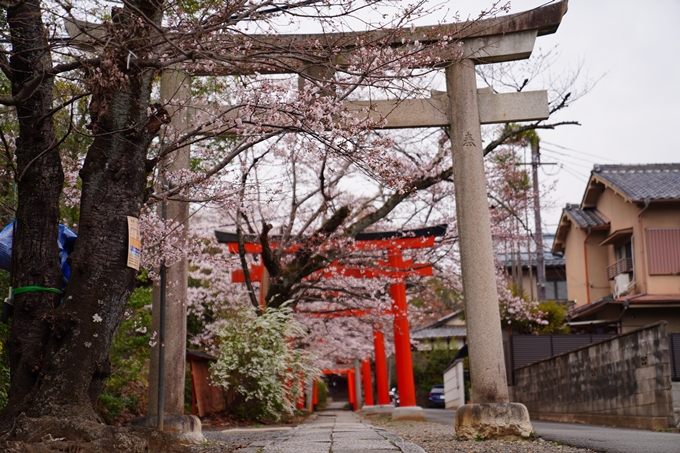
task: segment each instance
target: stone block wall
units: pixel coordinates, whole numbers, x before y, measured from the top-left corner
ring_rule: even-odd
[[[675,425],[673,406],[670,357],[666,329],[667,323],[663,321],[516,369],[513,400],[525,404],[533,418],[539,418],[569,421],[579,421],[572,416],[590,416],[592,420],[609,420],[606,424],[625,426],[658,426],[667,420],[667,427]],[[655,424],[646,425],[630,421],[640,418],[656,418]],[[555,417],[560,414],[572,415],[571,419]]]

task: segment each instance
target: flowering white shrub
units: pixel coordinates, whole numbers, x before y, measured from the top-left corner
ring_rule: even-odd
[[[278,309],[266,308],[262,315],[258,316],[253,307],[244,305],[226,319],[217,333],[219,344],[218,360],[211,366],[211,375],[214,384],[227,388],[232,388],[238,393],[245,407],[241,408],[251,417],[279,419],[282,413],[294,413],[295,402],[302,392],[302,384],[307,378],[317,376],[321,372],[311,364],[316,360],[310,353],[293,347],[293,338],[306,334],[304,327],[293,318],[293,310],[286,305]]]

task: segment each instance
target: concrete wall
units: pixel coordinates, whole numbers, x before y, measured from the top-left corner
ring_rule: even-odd
[[[671,380],[670,358],[666,322],[662,321],[643,328],[526,366],[515,370],[514,400],[527,406],[532,418],[572,422],[592,423],[648,429],[664,429],[675,426]]]
[[[450,408],[455,409],[465,404],[465,393],[464,372],[463,359],[458,359],[455,363],[444,372],[445,405],[446,410]]]

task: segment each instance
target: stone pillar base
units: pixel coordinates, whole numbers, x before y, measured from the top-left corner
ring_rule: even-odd
[[[460,406],[456,411],[455,430],[459,440],[505,439],[520,438],[528,438],[533,430],[527,409],[522,403],[483,403]]]
[[[206,442],[206,440],[202,433],[202,427],[200,419],[193,415],[175,415],[169,414],[163,416],[164,432],[174,435],[181,444],[200,444]],[[130,425],[135,426],[152,428],[156,428],[158,424],[157,416],[138,417],[130,421]]]
[[[395,408],[393,405],[374,405],[372,406],[364,406],[361,411],[367,414],[391,414]]]
[[[399,407],[395,407],[392,411],[392,421],[402,420],[421,421],[426,421],[425,414],[422,407],[416,406],[401,406]]]

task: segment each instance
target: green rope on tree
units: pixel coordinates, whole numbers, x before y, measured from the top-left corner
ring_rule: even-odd
[[[13,289],[12,294],[13,296],[29,292],[35,292],[44,291],[51,292],[59,294],[62,294],[62,291],[54,288],[50,288],[39,286],[27,286]]]

